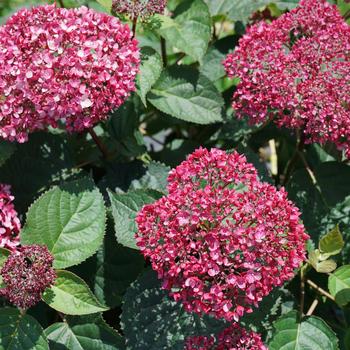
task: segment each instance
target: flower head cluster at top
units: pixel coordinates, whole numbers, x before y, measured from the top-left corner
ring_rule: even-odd
[[[217,342],[215,342],[215,338],[212,336],[196,336],[187,338],[186,341],[184,350],[267,350],[267,347],[263,343],[259,334],[252,332],[248,332],[243,328],[240,327],[237,323],[233,323],[232,325],[221,332],[217,337]]]
[[[307,142],[332,142],[340,149],[345,150],[348,157],[350,157],[350,96],[349,92],[350,80],[350,28],[341,16],[336,7],[325,0],[301,0],[297,8],[283,15],[270,24],[261,22],[249,28],[233,54],[229,54],[224,63],[227,72],[230,77],[240,77],[240,82],[233,96],[233,106],[238,117],[247,116],[252,123],[259,123],[273,117],[278,126],[292,128],[299,128],[304,132]]]
[[[153,268],[163,281],[163,286],[177,300],[182,300],[186,311],[211,314],[218,318],[237,321],[244,313],[252,311],[251,306],[256,305],[276,286],[293,277],[294,271],[305,258],[305,242],[308,238],[299,219],[300,212],[287,198],[287,193],[259,180],[255,168],[247,162],[245,157],[235,152],[229,154],[219,149],[208,150],[200,148],[190,155],[187,160],[170,172],[168,179],[168,196],[164,197],[152,204],[144,206],[137,217],[138,231],[136,238],[137,244],[144,256],[150,259]]]
[[[55,282],[56,275],[52,267],[53,261],[53,257],[45,246],[33,245],[24,246],[14,252],[9,256],[0,272],[6,287],[0,290],[0,294],[9,300],[13,304],[22,309],[26,309],[33,306],[38,303],[41,299],[42,294],[46,288],[51,286]]]
[[[12,202],[14,198],[10,192],[10,185],[0,184],[0,247],[6,248],[12,250],[14,250],[19,243],[19,234],[21,226],[17,213]]]
[[[122,104],[135,87],[134,81],[139,67],[139,52],[136,41],[132,39],[129,27],[115,18],[84,7],[76,9],[64,9],[49,5],[27,9],[22,9],[10,18],[0,29],[0,136],[7,139],[25,142],[30,132],[50,126],[56,127],[58,122],[64,122],[69,131],[81,131],[92,126],[99,121],[107,118],[108,113]]]
[[[137,18],[145,19],[155,14],[162,14],[166,6],[166,0],[113,0],[112,4],[112,8],[114,12],[121,14],[125,14],[129,16],[133,20]]]

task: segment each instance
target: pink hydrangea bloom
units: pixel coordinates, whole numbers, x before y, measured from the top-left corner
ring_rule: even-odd
[[[139,52],[136,41],[131,39],[130,28],[115,18],[84,7],[77,9],[64,9],[49,5],[27,9],[22,9],[10,18],[4,26],[0,27],[0,137],[23,142],[27,139],[28,133],[51,125],[55,127],[58,121],[63,121],[69,131],[81,131],[107,118],[108,113],[122,104],[135,87],[134,81],[139,67]]]
[[[248,332],[243,328],[240,327],[237,323],[233,323],[231,326],[221,332],[217,337],[217,341],[215,345],[215,338],[211,336],[210,337],[202,336],[191,337],[187,338],[184,350],[268,350],[266,346],[262,342],[260,335],[254,332]]]
[[[112,7],[113,11],[117,13],[124,14],[128,15],[132,20],[139,17],[143,19],[153,15],[157,13],[162,14],[166,6],[166,0],[113,0]]]
[[[56,274],[52,267],[53,261],[53,257],[45,246],[33,245],[28,246],[24,246],[14,252],[9,256],[0,272],[6,287],[0,290],[0,295],[4,296],[13,304],[22,309],[26,309],[33,306],[38,303],[41,299],[42,294],[46,288],[50,287],[54,282],[56,278]]]
[[[235,152],[229,154],[219,149],[208,150],[200,148],[190,155],[187,160],[169,173],[168,184],[169,195],[149,205],[144,206],[136,219],[139,231],[136,235],[137,244],[144,256],[150,259],[153,268],[163,281],[163,286],[177,300],[181,300],[188,312],[206,313],[229,320],[237,320],[246,312],[250,312],[252,304],[256,306],[273,288],[292,278],[295,270],[305,258],[305,242],[308,238],[303,226],[299,221],[300,212],[287,198],[287,194],[284,189],[278,190],[274,187],[258,180],[255,168],[247,162],[245,157]]]
[[[12,202],[14,198],[11,194],[9,185],[0,184],[0,247],[6,248],[12,250],[16,248],[19,243],[19,234],[21,226],[17,213]]]
[[[184,350],[213,350],[215,349],[214,344],[216,339],[212,336],[191,336],[186,339]]]
[[[349,92],[350,80],[350,28],[341,16],[336,7],[323,0],[301,0],[297,8],[283,15],[270,24],[262,22],[250,27],[233,54],[229,54],[224,63],[229,77],[240,77],[240,82],[233,96],[233,107],[240,118],[247,116],[252,123],[260,123],[272,118],[278,126],[301,129],[305,134],[307,142],[332,142],[340,149],[344,149],[350,158],[350,96]]]

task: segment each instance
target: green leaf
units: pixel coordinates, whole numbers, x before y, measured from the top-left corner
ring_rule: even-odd
[[[350,166],[344,163],[334,162],[325,162],[320,165],[316,170],[316,177],[324,197],[327,203],[331,206],[333,206],[340,202],[344,200],[347,195],[350,194]],[[332,186],[328,185],[332,182]]]
[[[341,290],[335,295],[335,300],[337,304],[343,307],[344,307],[349,304],[350,300],[350,288],[345,288]]]
[[[87,285],[82,279],[69,271],[61,270],[56,270],[57,278],[54,285],[50,288],[46,289],[42,297],[42,298],[49,306],[58,311],[68,315],[83,315],[106,311],[109,309],[100,304]]]
[[[149,271],[144,274],[134,283],[130,287],[125,295],[121,320],[122,328],[125,335],[128,350],[157,350],[162,349],[183,350],[184,346],[184,339],[190,335],[208,335],[217,333],[228,325],[224,322],[205,316],[201,317],[193,313],[186,313],[183,309],[181,303],[177,303],[169,298],[167,291],[162,290],[160,283],[154,271]]]
[[[322,193],[319,192],[312,182],[306,170],[299,170],[294,173],[287,187],[289,197],[297,206],[301,212],[301,218],[306,228],[312,239],[316,242],[319,240],[321,222],[328,212],[328,208],[324,201]]]
[[[210,12],[212,16],[222,15],[226,15],[230,19],[234,21],[241,21],[244,23],[248,22],[250,16],[255,12],[264,7],[270,3],[276,4],[279,8],[284,9],[291,9],[297,6],[299,0],[283,0],[279,1],[263,0],[251,0],[247,1],[235,0],[205,0],[209,7]]]
[[[151,161],[147,166],[146,172],[141,178],[137,180],[133,180],[131,184],[131,189],[151,189],[156,190],[165,194],[167,193],[167,180],[170,169],[171,168],[161,163]]]
[[[205,76],[199,73],[195,70],[189,67],[171,67],[162,73],[160,78],[152,89],[148,96],[148,101],[161,111],[174,117],[191,122],[201,124],[211,124],[222,120],[222,109],[224,102],[219,92],[210,80]]]
[[[21,315],[18,309],[10,308],[2,308],[0,311],[0,350],[49,350],[48,343],[43,330],[39,323],[32,317],[28,315]]]
[[[147,105],[146,100],[146,96],[160,76],[163,69],[163,65],[161,57],[157,51],[150,47],[142,47],[141,50],[141,56],[142,60],[141,62],[140,71],[137,77],[137,88],[138,88],[137,92],[145,106]]]
[[[100,4],[109,12],[111,12],[112,6],[112,0],[95,0]]]
[[[316,267],[316,271],[320,273],[329,273],[333,271],[337,268],[337,265],[335,261],[331,259],[323,261],[317,263]]]
[[[317,265],[319,261],[320,255],[320,254],[319,250],[312,250],[309,254],[308,258],[308,262],[316,271],[317,269]]]
[[[344,236],[345,246],[341,253],[345,263],[349,261],[350,255],[350,225],[350,166],[343,163],[333,162],[325,162],[320,164],[313,169],[318,184],[317,188],[312,182],[306,170],[299,170],[294,173],[287,187],[289,198],[294,201],[302,212],[302,219],[307,230],[316,243],[319,239],[320,232],[324,232],[332,229],[338,224]]]
[[[138,160],[133,161],[125,163],[108,163],[106,166],[106,174],[101,180],[98,185],[103,193],[109,189],[113,190],[115,192],[126,192],[129,190],[133,180],[141,178],[145,173],[145,167],[144,163]]]
[[[119,108],[113,112],[108,124],[110,134],[116,142],[115,146],[118,150],[118,153],[128,158],[131,158],[139,156],[146,152],[146,149],[142,135],[139,129],[140,117],[139,117],[142,113],[142,104],[137,96],[134,95]]]
[[[144,268],[144,259],[138,251],[121,246],[115,242],[114,228],[107,230],[109,231],[105,238],[105,242],[96,255],[96,269],[92,271],[89,269],[89,275],[93,274],[93,281],[94,291],[99,301],[111,307],[120,306],[124,294],[127,288],[137,277]],[[110,223],[108,226],[112,226]]]
[[[112,213],[115,224],[115,231],[118,242],[124,246],[134,249],[139,249],[136,245],[135,236],[137,229],[135,221],[137,214],[145,204],[149,204],[162,197],[162,194],[154,190],[136,190],[125,193],[114,193],[109,190],[109,196],[111,203]]]
[[[16,149],[16,144],[14,143],[8,142],[0,139],[0,167],[10,158],[15,151]]]
[[[16,149],[10,160],[5,162],[1,168],[0,175],[0,183],[6,183],[11,184],[12,192],[16,194],[14,202],[17,211],[24,214],[33,200],[40,193],[46,190],[54,183],[64,180],[69,173],[74,165],[66,139],[58,135],[53,135],[48,132],[36,133],[30,135],[29,141],[23,144],[17,144]]]
[[[7,259],[11,253],[11,251],[7,249],[3,248],[0,248],[0,272],[2,268]],[[1,273],[0,275],[0,288],[2,288],[6,285],[3,284]]]
[[[279,319],[274,324],[275,331],[272,339],[269,344],[269,350],[338,350],[338,339],[330,327],[320,318],[312,316],[305,319],[298,323],[298,315],[296,311],[292,311]]]
[[[335,298],[337,303],[342,306],[347,305],[350,301],[350,265],[344,265],[331,274],[330,275],[328,281],[328,287],[330,292]]]
[[[257,11],[260,8],[266,5],[266,0],[252,0],[248,1],[232,0],[219,0],[215,1],[209,0],[204,0],[208,5],[210,12],[212,16],[223,15],[227,15],[231,20],[246,22],[253,12]]]
[[[41,244],[46,245],[55,258],[54,263],[54,268],[63,268],[77,264],[94,254],[102,243],[105,230],[106,216],[103,197],[90,178],[84,178],[79,180],[67,183],[61,186],[55,187],[42,195],[29,209],[27,215],[27,221],[21,233],[21,240],[22,244]]]
[[[206,54],[203,58],[203,63],[201,67],[200,68],[200,72],[212,81],[215,81],[225,76],[226,75],[224,67],[222,63],[226,56],[225,53],[220,52],[220,51],[213,46],[211,46]]]
[[[308,262],[317,272],[324,273],[329,273],[333,271],[337,268],[337,265],[335,261],[331,259],[328,259],[329,255],[325,255],[320,253],[321,252],[317,249],[313,250],[309,253]]]
[[[350,196],[347,196],[344,200],[339,202],[338,204],[331,208],[328,214],[321,218],[321,227],[319,231],[326,232],[333,229],[335,225],[339,225],[342,234],[344,238],[345,245],[341,252],[342,262],[343,264],[347,264],[350,260]],[[333,187],[335,185],[332,183]]]
[[[290,10],[298,6],[299,0],[280,0],[278,1],[273,1],[273,3],[277,5],[280,9],[284,10],[286,9]],[[272,2],[269,0],[266,1],[270,3]]]
[[[99,349],[108,350],[120,350],[125,349],[124,340],[115,330],[108,326],[99,314],[86,317],[68,317],[65,323],[55,323],[46,329],[45,332],[49,341],[50,347],[51,350],[95,350]]]
[[[159,30],[159,34],[167,40],[168,44],[172,44],[179,50],[187,54],[197,61],[201,61],[207,49],[211,36],[211,20],[209,11],[207,6],[203,0],[186,0],[179,5],[175,10],[174,15],[174,19],[166,16],[158,16],[163,22],[161,27]]]
[[[344,241],[338,225],[337,226],[323,237],[320,240],[319,245],[319,249],[321,253],[325,253],[330,256],[335,255],[341,252],[341,251],[344,246]]]

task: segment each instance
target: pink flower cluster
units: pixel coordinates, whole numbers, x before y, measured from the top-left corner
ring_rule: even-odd
[[[349,92],[350,80],[350,28],[341,16],[336,7],[325,0],[301,0],[297,8],[283,15],[270,24],[261,22],[249,28],[233,54],[229,54],[224,63],[229,77],[240,77],[240,82],[233,96],[233,107],[240,118],[247,116],[252,123],[260,123],[272,118],[278,126],[301,129],[305,134],[307,142],[332,142],[350,157],[350,96]]]
[[[169,195],[149,205],[144,206],[136,218],[139,230],[136,236],[137,244],[144,256],[150,259],[153,268],[163,282],[163,286],[177,300],[181,300],[188,312],[205,313],[229,320],[237,320],[246,312],[252,312],[251,306],[256,305],[275,287],[294,277],[294,269],[298,268],[305,257],[305,243],[308,238],[303,226],[299,221],[299,211],[287,198],[287,193],[259,180],[255,168],[241,155],[236,152],[230,153],[217,149],[208,150],[200,148],[190,155],[187,160],[169,173],[168,186]]]
[[[214,350],[215,348],[214,349],[215,338],[211,336],[191,336],[186,339],[184,350]]]
[[[39,302],[45,289],[53,284],[56,278],[56,274],[52,267],[53,257],[45,246],[33,245],[28,246],[24,246],[11,254],[6,261],[0,272],[6,287],[0,290],[0,295],[4,296],[13,304],[22,309],[26,309],[33,306]]]
[[[11,194],[9,185],[0,184],[0,247],[6,248],[12,250],[16,249],[16,248],[19,243],[19,234],[21,226],[17,213],[12,202],[14,198]]]
[[[29,9],[22,9],[10,18],[4,26],[0,27],[0,136],[7,139],[25,142],[30,132],[51,126],[56,127],[58,122],[64,122],[69,131],[81,131],[92,126],[96,123],[107,118],[108,113],[122,104],[135,87],[134,81],[139,67],[139,52],[136,41],[131,39],[130,28],[115,18],[84,7],[77,9],[65,9],[47,5]]]
[[[114,12],[127,15],[133,20],[139,17],[142,19],[144,19],[155,14],[162,14],[166,6],[166,0],[113,0],[112,7]]]
[[[266,346],[262,342],[260,335],[254,332],[248,332],[243,328],[241,328],[236,322],[229,327],[221,332],[217,337],[217,342],[215,342],[215,338],[211,336],[210,337],[202,336],[188,337],[186,341],[184,350],[268,350]]]

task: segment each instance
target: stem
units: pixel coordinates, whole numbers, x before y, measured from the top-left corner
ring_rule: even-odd
[[[301,319],[304,315],[305,293],[305,281],[306,275],[305,277],[305,272],[308,266],[308,264],[307,264],[303,266],[302,265],[300,272],[300,317]]]
[[[26,313],[26,309],[19,308],[19,309],[21,316],[24,316]]]
[[[299,135],[300,133],[298,132],[298,140],[295,151],[292,157],[288,163],[284,174],[284,178],[282,183],[284,187],[285,186],[289,180],[292,172],[295,167],[297,161],[304,147],[304,141],[305,143],[304,137],[303,135]]]
[[[344,15],[344,20],[347,21],[350,17],[350,10],[348,10]]]
[[[308,163],[302,151],[301,150],[298,154],[305,167],[312,182],[316,189],[319,193],[321,199],[326,208],[329,208],[329,206],[324,197],[320,186],[318,183],[315,175]]]
[[[335,301],[335,298],[330,294],[326,291],[320,287],[315,283],[312,281],[308,279],[306,281],[307,285],[308,284],[318,292],[323,295],[329,299],[333,301]]]
[[[318,299],[315,299],[307,312],[306,316],[311,316],[315,310],[319,302]]]
[[[168,66],[167,65],[167,59],[166,42],[165,40],[162,36],[160,39],[161,48],[161,52],[163,64],[164,67]]]
[[[107,159],[108,157],[108,152],[105,146],[101,141],[99,137],[97,135],[93,129],[94,128],[89,128],[88,131],[94,141],[99,149],[103,156],[103,158]]]
[[[60,312],[58,312],[59,317],[63,320],[62,321],[66,322],[66,315],[64,313]]]
[[[138,18],[137,15],[134,19],[133,17],[132,26],[132,39],[135,38],[136,32],[137,22]]]
[[[65,7],[63,1],[64,0],[58,0],[58,2],[60,6],[60,7],[64,8]]]

